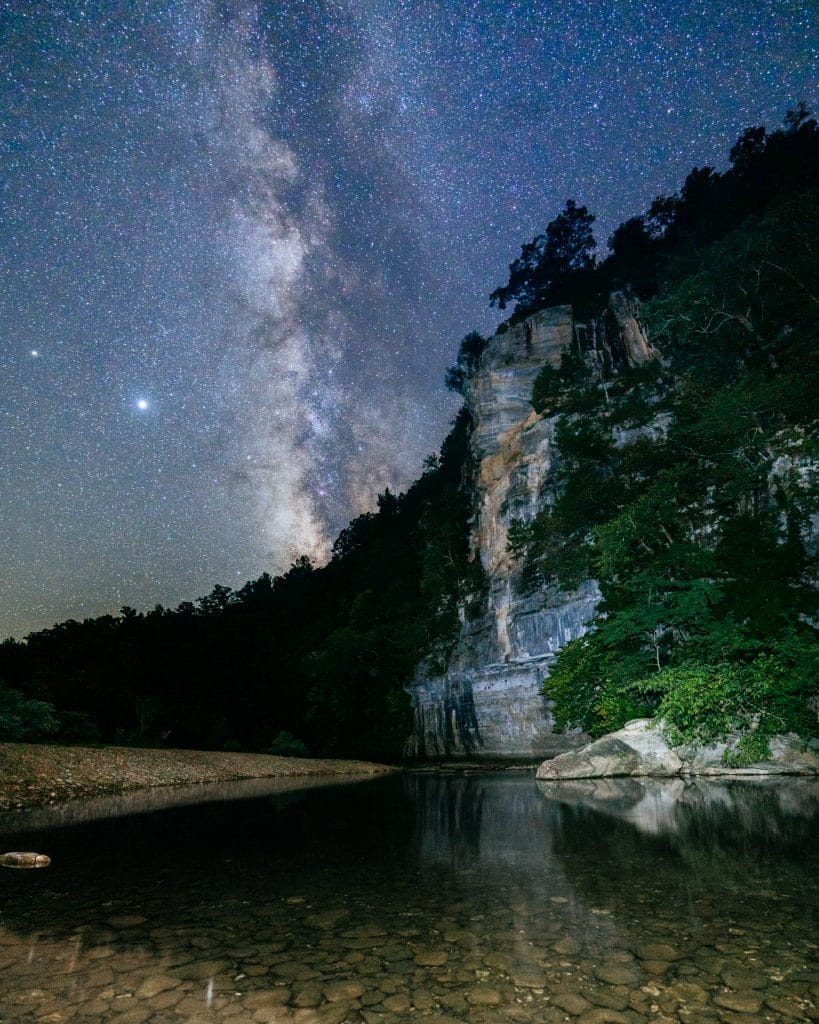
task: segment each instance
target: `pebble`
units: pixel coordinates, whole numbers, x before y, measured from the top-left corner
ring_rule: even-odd
[[[139,999],[144,999],[154,997],[167,990],[176,988],[180,983],[179,979],[166,975],[158,975],[148,978],[141,982],[134,992],[134,996]]]
[[[553,946],[554,951],[560,955],[569,956],[577,955],[581,948],[579,943],[573,937],[564,937],[555,943]]]
[[[366,990],[366,986],[357,981],[351,980],[339,980],[326,985],[323,990],[323,995],[328,1001],[333,1002],[356,999],[363,995]]]
[[[410,999],[405,993],[398,993],[384,998],[382,1005],[384,1009],[391,1012],[398,1013],[403,1013],[409,1010],[412,1004]]]
[[[742,1013],[756,1014],[762,1006],[762,999],[758,992],[753,991],[739,992],[717,992],[713,998],[715,1004],[726,1009]]]
[[[290,1001],[291,996],[291,992],[289,988],[284,986],[271,989],[251,992],[243,997],[242,1004],[245,1008],[250,1010],[274,1006],[280,1006]]]
[[[572,1015],[577,1015],[591,1008],[591,1004],[585,997],[573,992],[552,993],[551,1000],[552,1004]]]
[[[502,952],[493,952],[484,956],[483,961],[486,966],[494,970],[502,972],[508,972],[513,965],[513,958],[507,954]]]
[[[415,958],[415,963],[421,966],[437,967],[446,963],[449,958],[449,953],[446,951],[427,950],[416,953]]]
[[[680,958],[680,954],[673,946],[663,943],[646,943],[640,945],[635,948],[636,955],[642,960],[671,962]]]
[[[466,994],[466,999],[474,1005],[483,1006],[497,1006],[503,1002],[503,997],[500,991],[488,985],[478,985],[469,990]]]
[[[432,992],[427,989],[416,989],[412,994],[412,1004],[417,1010],[422,1011],[431,1010],[435,1005],[436,1001]]]
[[[115,929],[136,927],[146,922],[147,918],[141,915],[129,914],[124,914],[112,917],[107,920],[108,924]]]
[[[733,989],[759,989],[767,987],[768,979],[760,972],[749,968],[743,964],[727,963],[720,969],[720,976],[725,985]]]
[[[8,852],[0,855],[0,866],[9,868],[20,869],[38,869],[48,867],[51,863],[51,858],[47,855],[34,852]]]
[[[619,964],[602,964],[592,969],[593,973],[598,980],[610,985],[622,985],[633,986],[638,983],[638,977],[635,972]]]
[[[632,1024],[627,1017],[617,1011],[607,1008],[595,1008],[584,1011],[576,1017],[576,1024]]]
[[[323,997],[321,986],[308,984],[300,988],[296,993],[292,1001],[296,1007],[316,1007],[321,1004]]]
[[[619,1011],[628,1009],[628,989],[622,988],[607,987],[605,988],[583,988],[583,994],[590,1002],[599,1007]]]
[[[799,1019],[803,1014],[803,1009],[801,1005],[795,998],[787,999],[774,996],[766,996],[764,1001],[767,1008],[784,1018],[791,1019]]]

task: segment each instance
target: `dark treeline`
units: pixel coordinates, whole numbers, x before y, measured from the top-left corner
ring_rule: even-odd
[[[7,688],[0,702],[0,736],[21,739],[49,736],[65,741],[99,741],[222,749],[272,750],[279,753],[397,758],[410,731],[409,702],[403,688],[420,656],[444,658],[457,634],[459,601],[481,586],[466,552],[470,511],[469,416],[461,412],[438,457],[428,458],[424,474],[404,495],[380,494],[377,511],[356,518],[337,538],[329,564],[317,569],[303,558],[277,579],[265,574],[235,591],[221,585],[195,603],[185,602],[174,610],[159,607],[145,614],[124,607],[120,614],[67,622],[0,645],[0,676]]]
[[[807,107],[802,103],[787,113],[783,127],[770,133],[762,126],[747,128],[730,151],[730,167],[720,174],[708,166],[691,170],[678,194],[657,197],[645,214],[628,219],[615,230],[609,240],[610,253],[601,261],[595,260],[592,228],[595,217],[572,199],[544,233],[522,247],[521,256],[510,265],[509,281],[490,295],[490,302],[502,309],[513,307],[513,322],[551,304],[572,304],[577,320],[598,313],[612,290],[630,288],[644,300],[657,293],[667,262],[686,252],[694,261],[702,250],[739,226],[747,217],[763,210],[776,196],[799,193],[816,185],[819,162],[819,133]]]
[[[741,726],[761,740],[747,750],[758,755],[768,734],[783,727],[809,730],[816,683],[815,545],[808,526],[816,510],[816,396],[819,392],[817,243],[819,129],[801,104],[776,132],[751,127],[736,141],[726,172],[695,168],[677,195],[657,198],[645,215],[628,220],[613,233],[607,259],[594,259],[593,214],[572,200],[510,266],[509,281],[490,300],[517,319],[556,303],[572,303],[578,320],[598,315],[612,289],[628,288],[639,297],[658,359],[640,368],[602,367],[577,348],[565,353],[560,368],[544,367],[532,398],[538,413],[554,417],[563,463],[561,491],[533,522],[512,530],[512,547],[525,559],[532,588],[570,587],[585,575],[599,579],[605,599],[594,631],[565,649],[549,682],[559,724],[579,724],[598,734],[635,715],[661,711],[689,737]],[[0,645],[0,738],[43,738],[396,758],[411,728],[406,684],[422,657],[444,667],[459,630],[459,614],[484,591],[480,566],[467,549],[473,501],[469,416],[462,410],[438,456],[404,495],[381,494],[376,512],[361,516],[340,533],[329,564],[317,569],[303,558],[277,579],[265,574],[236,591],[219,586],[195,603],[65,623]],[[446,383],[463,392],[487,342],[474,332],[465,338]]]

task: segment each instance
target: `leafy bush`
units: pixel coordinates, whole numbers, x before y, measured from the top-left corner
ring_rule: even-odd
[[[593,633],[571,641],[564,647],[544,684],[541,692],[554,703],[555,730],[581,728],[595,738],[622,727],[630,719],[652,715],[652,701],[629,688],[628,683],[629,664],[610,655],[596,643],[597,635]]]
[[[285,730],[281,730],[275,737],[269,747],[262,752],[271,755],[286,757],[305,758],[310,756],[308,749],[304,743]]]
[[[819,652],[800,638],[791,635],[788,641],[754,659],[750,664],[712,665],[694,661],[665,669],[633,686],[640,693],[660,696],[655,715],[661,721],[664,734],[673,745],[711,742],[737,736],[739,741],[725,753],[726,764],[741,765],[769,757],[769,738],[777,733],[794,732],[809,736],[816,728],[815,714],[811,714],[811,704],[819,694],[816,671],[819,666]]]
[[[59,723],[54,706],[48,703],[28,698],[18,691],[0,685],[0,740],[10,742],[29,742],[39,740],[51,735],[57,730]]]

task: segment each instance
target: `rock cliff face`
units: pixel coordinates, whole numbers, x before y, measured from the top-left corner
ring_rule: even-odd
[[[464,618],[461,635],[445,674],[432,674],[421,666],[411,689],[416,729],[408,750],[415,757],[533,757],[561,751],[577,742],[577,738],[554,735],[547,702],[537,693],[556,650],[584,631],[600,594],[591,580],[573,594],[557,593],[527,595],[522,587],[520,567],[507,549],[507,531],[513,519],[530,520],[554,492],[559,455],[554,446],[554,419],[539,418],[530,403],[533,381],[546,360],[558,365],[561,351],[573,342],[575,329],[570,306],[547,309],[490,340],[476,372],[468,384],[467,401],[474,423],[472,443],[477,465],[478,512],[471,539],[475,557],[480,558],[489,584],[479,614]]]

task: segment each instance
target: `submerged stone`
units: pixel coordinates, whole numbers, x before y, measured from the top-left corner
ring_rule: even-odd
[[[20,869],[38,869],[46,867],[50,865],[51,861],[50,857],[46,855],[33,852],[8,852],[0,855],[0,866],[9,868]]]

